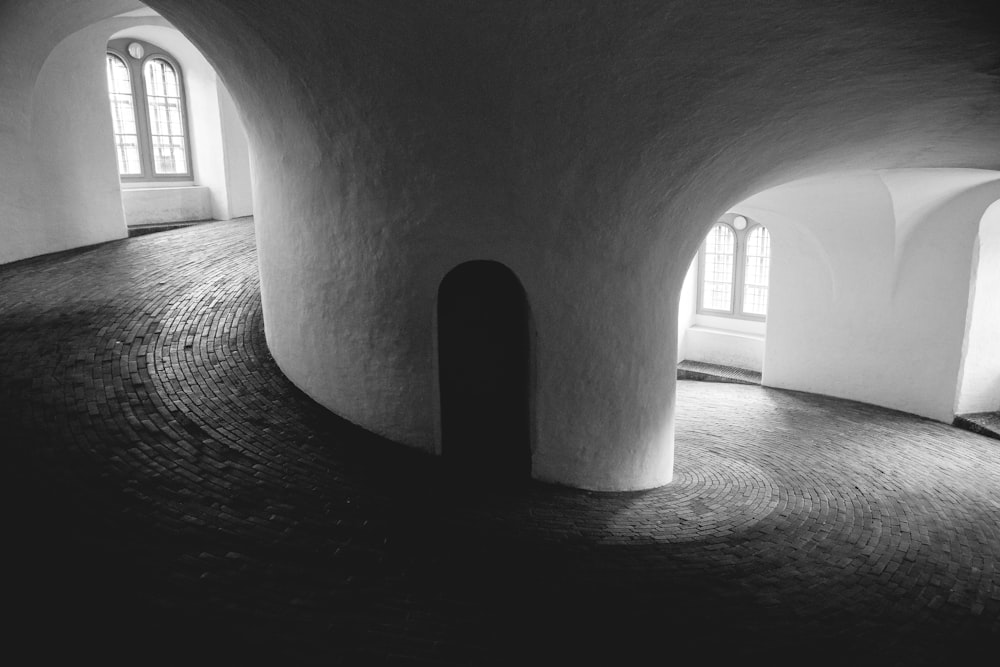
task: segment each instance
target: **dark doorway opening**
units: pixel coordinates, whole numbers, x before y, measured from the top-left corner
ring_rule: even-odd
[[[505,266],[497,262],[479,260],[461,264],[446,275],[439,288],[438,309],[438,342],[441,404],[442,454],[447,461],[480,480],[508,481],[529,479],[531,460],[529,426],[529,320],[526,294],[517,277]]]

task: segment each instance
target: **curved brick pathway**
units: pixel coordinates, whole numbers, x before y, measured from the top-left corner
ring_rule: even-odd
[[[741,658],[787,663],[963,664],[982,649],[1000,649],[1000,452],[997,441],[926,420],[847,401],[749,386],[679,382],[675,483],[652,492],[599,495],[541,485],[483,489],[453,481],[435,461],[383,441],[318,408],[281,376],[267,352],[262,330],[251,222],[237,220],[162,233],[0,267],[0,426],[5,452],[7,600],[16,622],[5,629],[35,662],[95,656],[107,663],[152,664],[242,662],[357,664],[400,662],[443,664],[621,663],[657,655],[712,663]]]

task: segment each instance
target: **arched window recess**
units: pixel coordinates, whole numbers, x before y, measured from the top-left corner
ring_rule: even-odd
[[[763,321],[766,317],[768,296],[768,279],[770,264],[770,237],[765,227],[741,215],[727,215],[712,227],[701,247],[698,260],[698,283],[697,310],[698,314]]]
[[[109,41],[106,55],[108,84],[115,144],[120,178],[124,181],[187,181],[193,178],[184,86],[181,68],[173,56],[154,45],[141,40],[123,38]]]

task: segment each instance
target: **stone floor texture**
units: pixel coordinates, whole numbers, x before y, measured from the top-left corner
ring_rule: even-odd
[[[990,412],[985,412],[956,415],[953,425],[984,435],[998,439],[1000,439],[1000,411],[994,411]]]
[[[678,363],[677,380],[692,380],[760,385],[763,377],[760,372],[742,368],[690,360],[683,360]]]
[[[244,220],[168,231],[0,267],[0,434],[5,458],[5,649],[26,664],[460,664],[487,665],[763,661],[767,664],[993,664],[1000,647],[1000,442],[915,416],[832,398],[737,384],[678,382],[675,482],[654,491],[619,494],[590,493],[535,483],[485,488],[453,478],[436,461],[374,436],[316,406],[283,377],[267,352],[263,336],[252,222]]]

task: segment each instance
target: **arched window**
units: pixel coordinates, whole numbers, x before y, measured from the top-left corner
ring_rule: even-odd
[[[120,175],[141,175],[140,157],[134,99],[129,69],[123,59],[112,53],[107,53],[107,73],[114,137]]]
[[[183,100],[181,96],[179,78],[174,67],[164,59],[155,57],[147,60],[143,68],[143,80],[147,99],[150,135],[154,170],[155,174],[183,174],[187,172],[187,151],[183,121]]]
[[[729,226],[721,223],[714,226],[705,240],[703,259],[702,297],[700,301],[702,309],[732,312],[733,283],[735,266],[735,235]]]
[[[767,309],[770,254],[770,241],[768,232],[762,225],[750,222],[745,216],[736,215],[731,221],[721,220],[714,225],[707,236],[699,254],[699,284],[698,313],[752,319],[764,319]]]
[[[107,73],[114,134],[120,177],[124,180],[189,180],[192,176],[190,152],[187,138],[184,89],[180,68],[171,56],[154,45],[135,39],[120,39],[109,42],[107,56]]]
[[[770,254],[770,243],[768,231],[761,225],[754,225],[746,236],[743,281],[742,313],[752,315],[765,316],[767,311],[768,281]]]

